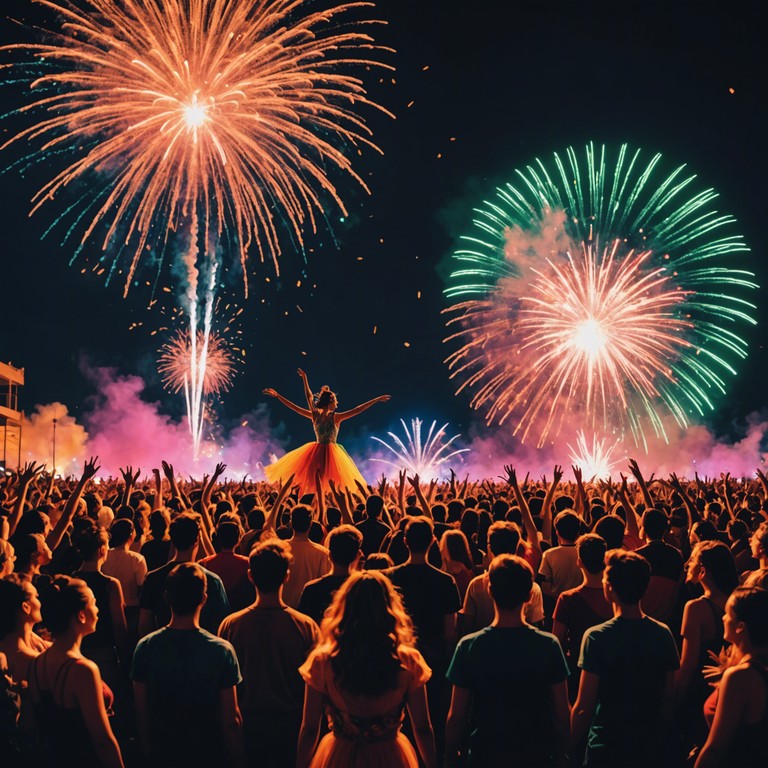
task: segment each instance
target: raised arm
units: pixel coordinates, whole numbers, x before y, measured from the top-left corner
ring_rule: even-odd
[[[273,504],[269,510],[265,520],[264,531],[277,529],[276,523],[278,514],[283,502],[291,487],[295,474],[291,474],[285,482],[280,488]]]
[[[361,404],[354,408],[347,411],[336,413],[335,418],[337,422],[343,421],[359,414],[369,408],[376,403],[389,401],[391,397],[390,395],[383,395]]]
[[[635,478],[640,489],[646,509],[652,508],[654,505],[654,501],[650,494],[648,487],[637,462],[635,459],[629,459],[629,468],[632,474]]]
[[[304,393],[307,402],[307,406],[311,413],[311,411],[315,410],[313,394],[310,386],[308,382],[308,378],[305,372],[300,368],[298,368],[298,373],[302,380]]]
[[[306,408],[302,408],[281,395],[271,388],[264,388],[263,394],[276,398],[284,405],[292,410],[308,419],[312,419],[312,412]]]
[[[95,475],[98,471],[100,467],[97,465],[98,457],[91,457],[84,465],[83,473],[75,488],[70,495],[67,501],[63,512],[53,529],[46,539],[46,543],[53,552],[60,544],[64,534],[71,521],[74,516],[78,503],[87,484]]]
[[[528,502],[520,488],[514,467],[510,465],[505,465],[505,469],[507,473],[507,481],[512,491],[521,512],[521,516],[527,539],[530,544],[540,558],[542,552],[538,534],[530,509]]]
[[[555,464],[553,472],[553,478],[552,482],[548,487],[542,507],[542,539],[548,542],[552,541],[551,533],[552,527],[552,504],[554,500],[556,490],[559,484],[563,474],[561,466]]]
[[[431,508],[420,487],[420,479],[417,473],[413,477],[409,477],[408,480],[414,491],[423,515],[431,519],[432,519],[432,513]]]
[[[9,537],[12,536],[24,511],[27,493],[29,486],[35,477],[41,473],[44,468],[44,464],[37,464],[33,461],[25,464],[18,477],[18,482],[17,495],[12,510],[9,521]]]

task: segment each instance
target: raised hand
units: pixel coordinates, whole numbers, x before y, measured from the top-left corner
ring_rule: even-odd
[[[563,476],[563,470],[561,465],[555,465],[553,469],[553,483],[559,483]]]
[[[226,469],[227,465],[221,462],[216,465],[213,475],[214,480],[221,476]]]
[[[278,393],[272,388],[266,388],[263,390],[263,394],[276,398],[278,397]]]
[[[298,368],[297,370],[299,375],[302,379],[306,381],[307,379],[307,375],[302,368]]]
[[[100,469],[100,465],[97,464],[98,460],[98,456],[92,457],[87,461],[85,462],[82,477],[82,479],[86,481],[92,479]]]
[[[126,485],[133,485],[137,480],[140,474],[140,468],[136,469],[134,474],[132,466],[128,466],[124,469],[120,468],[120,472]]]
[[[380,396],[376,399],[378,403],[379,402],[385,402],[390,400],[391,399],[391,395],[387,394]]]
[[[27,485],[43,471],[45,464],[33,462],[26,462],[18,477],[20,484],[25,484]]]
[[[635,459],[629,459],[629,467],[630,471],[635,478],[639,483],[643,483],[643,476],[638,464]]]
[[[583,473],[581,467],[576,465],[572,465],[572,470],[577,484],[582,484],[583,480]]]
[[[172,465],[163,460],[161,464],[165,477],[170,481],[168,482],[173,482],[174,478],[174,470]]]

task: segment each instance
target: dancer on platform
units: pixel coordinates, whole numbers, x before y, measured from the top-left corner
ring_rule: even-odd
[[[338,488],[356,490],[356,483],[367,484],[345,449],[336,442],[340,423],[345,420],[357,415],[378,402],[384,402],[390,399],[390,395],[382,395],[347,411],[337,412],[337,398],[328,386],[323,386],[319,393],[313,395],[304,370],[297,369],[302,380],[308,407],[303,408],[290,401],[271,388],[263,389],[264,394],[277,398],[284,405],[312,421],[317,442],[308,443],[288,453],[275,462],[264,467],[267,479],[271,482],[276,482],[294,475],[294,484],[299,486],[301,494],[315,492],[318,474],[323,492],[330,490],[329,482],[333,481]]]

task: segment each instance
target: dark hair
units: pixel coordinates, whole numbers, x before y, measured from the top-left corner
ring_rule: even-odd
[[[322,385],[320,392],[313,394],[313,400],[314,404],[317,409],[323,409],[329,405],[332,397],[336,397],[327,385]]]
[[[623,544],[625,529],[625,523],[621,518],[615,515],[606,515],[598,520],[593,527],[592,532],[603,538],[606,542],[608,550],[621,548]]]
[[[530,598],[534,577],[532,568],[526,561],[516,555],[508,554],[503,554],[494,557],[489,566],[489,591],[494,602],[499,608],[510,610],[517,609]]]
[[[98,555],[100,548],[108,546],[108,535],[102,528],[92,521],[88,521],[88,523],[84,523],[73,531],[72,542],[80,554],[84,561],[89,561],[94,559]]]
[[[520,543],[521,535],[519,526],[515,523],[508,521],[496,521],[489,527],[487,539],[488,544],[488,548],[494,556],[505,554],[515,554]]]
[[[26,510],[19,519],[13,535],[34,534],[44,534],[46,527],[46,520],[49,516],[46,512],[38,508]]]
[[[651,575],[650,563],[642,556],[634,552],[622,549],[612,549],[606,553],[606,579],[613,589],[621,603],[632,605],[639,603],[647,590]]]
[[[274,537],[266,541],[256,544],[250,552],[249,561],[249,568],[252,580],[257,590],[267,593],[275,593],[284,582],[293,559],[289,545],[285,542]]]
[[[248,511],[247,516],[247,521],[249,529],[254,530],[262,530],[266,521],[266,514],[264,508],[256,506]]]
[[[391,556],[384,552],[376,552],[368,555],[365,560],[364,567],[365,570],[381,570],[395,566]]]
[[[170,519],[168,513],[164,510],[158,509],[151,512],[149,516],[149,526],[151,534],[154,538],[164,538],[170,523]]]
[[[224,519],[220,520],[214,532],[214,542],[217,549],[230,550],[236,546],[241,537],[241,529],[238,523]]]
[[[15,629],[18,613],[25,602],[30,599],[31,582],[21,578],[17,575],[13,574],[0,580],[0,640],[3,639]]]
[[[174,614],[178,616],[188,616],[194,614],[197,608],[203,604],[206,598],[207,584],[205,572],[201,566],[193,562],[184,562],[173,567],[167,575],[164,585],[164,597]]]
[[[52,577],[42,576],[37,580],[36,585],[39,592],[41,601],[42,623],[54,637],[62,634],[67,631],[73,618],[87,607],[90,589],[85,581],[64,575],[57,575]]]
[[[312,520],[312,511],[308,506],[301,504],[296,504],[292,509],[290,514],[291,526],[294,532],[305,533],[309,530]]]
[[[722,542],[711,540],[696,543],[691,556],[697,557],[700,564],[711,578],[715,587],[726,594],[730,594],[739,584],[739,578],[734,557],[728,546]]]
[[[186,551],[192,548],[198,540],[200,533],[200,520],[198,515],[194,513],[185,512],[177,515],[170,524],[169,529],[169,533],[172,544],[177,551]]]
[[[14,533],[11,542],[14,548],[16,557],[14,569],[17,572],[22,572],[28,570],[32,562],[32,558],[39,550],[40,543],[45,541],[43,535],[39,533],[23,534]]]
[[[354,526],[347,524],[336,527],[332,530],[329,535],[326,542],[332,562],[341,566],[349,566],[355,559],[359,555],[363,539],[362,533]]]
[[[605,565],[605,556],[607,549],[607,545],[604,539],[600,536],[594,533],[584,534],[577,539],[576,544],[577,554],[587,572],[594,575],[603,572]]]
[[[732,603],[734,613],[738,621],[744,622],[749,633],[750,640],[755,646],[764,647],[768,644],[768,591],[755,587],[738,587],[732,593],[729,599]]]
[[[574,512],[568,511],[562,511],[554,518],[554,527],[559,539],[571,542],[575,541],[579,535],[583,524],[581,517]]]
[[[341,523],[341,511],[338,507],[330,506],[326,508],[325,513],[327,528],[332,529],[338,527]]]
[[[135,528],[132,521],[127,519],[116,519],[110,527],[110,542],[113,547],[121,546],[126,543],[135,532]]]
[[[429,548],[434,538],[434,529],[432,521],[424,515],[411,517],[405,525],[404,534],[404,541],[406,546],[410,552],[420,554],[426,552]]]
[[[669,527],[669,519],[665,513],[655,508],[650,508],[644,512],[642,519],[642,525],[643,529],[649,538],[653,540],[661,539],[667,531]]]
[[[377,494],[372,494],[366,499],[365,506],[365,510],[366,514],[369,518],[378,519],[381,514],[384,507],[384,501],[383,497]]]
[[[462,563],[469,571],[474,571],[474,564],[467,539],[462,531],[454,529],[446,529],[442,535],[440,541],[441,551],[443,547],[452,561]]]

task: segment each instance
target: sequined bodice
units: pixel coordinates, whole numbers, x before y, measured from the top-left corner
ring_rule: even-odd
[[[324,418],[320,414],[316,414],[313,418],[313,425],[316,437],[316,441],[321,444],[329,444],[337,442],[338,431],[338,427],[332,414]]]

